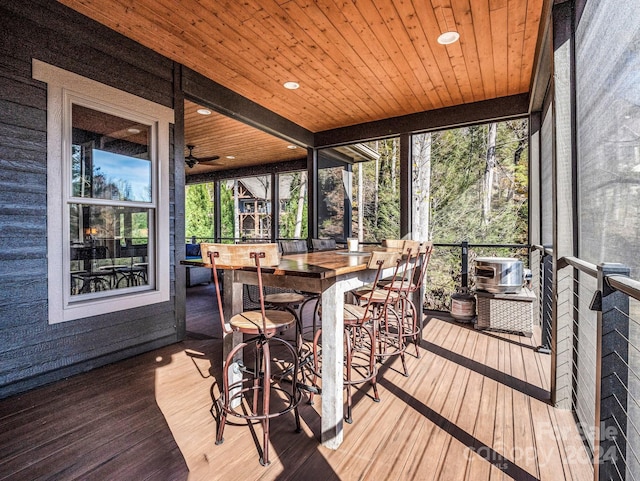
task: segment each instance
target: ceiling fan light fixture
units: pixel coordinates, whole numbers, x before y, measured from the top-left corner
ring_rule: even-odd
[[[202,115],[211,115],[211,110],[204,108],[199,108],[198,110],[197,108],[197,113],[201,114]]]
[[[437,39],[438,44],[447,45],[454,43],[458,41],[460,37],[460,34],[456,31],[449,31],[442,33]]]
[[[289,90],[295,90],[299,88],[300,86],[298,82],[292,81],[288,81],[283,84],[284,88],[285,88]]]

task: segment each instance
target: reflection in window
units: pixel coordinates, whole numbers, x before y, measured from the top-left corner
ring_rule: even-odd
[[[71,185],[71,199],[68,205],[69,212],[70,272],[71,277],[70,296],[79,296],[105,291],[150,285],[148,271],[149,232],[153,228],[154,208],[139,205],[152,203],[152,169],[150,157],[150,126],[74,104],[72,108]]]
[[[73,125],[72,140],[72,197],[147,202],[151,202],[151,167],[149,141],[150,127],[125,119],[77,105],[73,105],[72,110]]]
[[[71,244],[70,261],[71,281],[71,295],[75,295],[145,285],[149,285],[148,272],[149,219],[151,210],[123,207],[96,206],[77,204],[70,204]]]
[[[399,236],[399,199],[400,195],[398,186],[399,138],[367,142],[320,150],[318,158],[319,199],[318,208],[318,237],[332,238],[343,243],[348,236],[357,236],[363,242],[378,242],[386,238]]]
[[[344,230],[344,203],[345,195],[343,181],[343,176],[344,168],[340,167],[321,169],[318,174],[319,186],[318,225],[319,238],[327,238],[344,239],[346,236]]]

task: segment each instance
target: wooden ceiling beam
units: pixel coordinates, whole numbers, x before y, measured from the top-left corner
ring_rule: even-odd
[[[187,184],[194,184],[247,177],[252,177],[262,175],[269,175],[273,173],[283,173],[307,170],[307,157],[291,161],[285,161],[276,163],[272,163],[219,171],[213,171],[199,174],[195,174],[187,176]]]
[[[238,120],[275,136],[304,147],[312,146],[314,137],[312,132],[269,110],[221,85],[186,67],[183,67],[182,88],[185,96],[202,105],[213,109],[234,119]]]

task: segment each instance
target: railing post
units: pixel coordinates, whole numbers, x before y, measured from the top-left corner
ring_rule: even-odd
[[[462,291],[466,293],[468,286],[468,251],[469,245],[468,241],[463,241],[461,244],[461,283]]]
[[[610,275],[618,275],[629,276],[630,272],[629,268],[621,264],[603,263],[598,266],[598,291],[591,308],[598,311],[597,319],[596,368],[596,387],[594,477],[595,481],[612,480],[625,480],[627,452],[626,446],[627,430],[627,414],[629,346],[629,300],[628,296],[610,287],[606,278]]]

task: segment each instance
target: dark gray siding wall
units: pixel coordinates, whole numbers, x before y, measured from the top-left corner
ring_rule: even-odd
[[[175,256],[171,256],[171,302],[98,317],[49,325],[47,317],[47,222],[60,223],[59,219],[47,219],[46,200],[46,85],[31,79],[31,60],[35,58],[170,107],[174,107],[174,63],[53,1],[39,0],[3,0],[0,4],[0,398],[52,381],[176,341],[177,337],[175,298]],[[176,182],[171,179],[171,249],[175,244],[175,202]],[[172,132],[171,143],[178,137],[178,132]],[[174,172],[173,160],[169,171]]]

